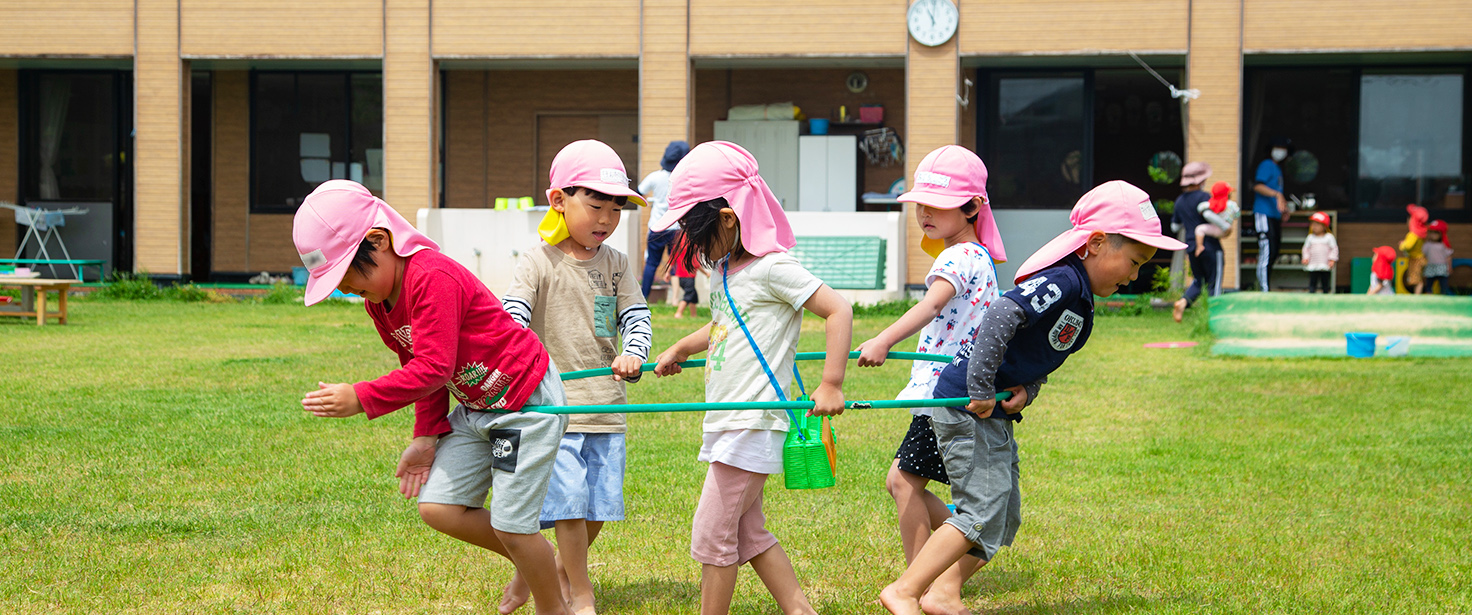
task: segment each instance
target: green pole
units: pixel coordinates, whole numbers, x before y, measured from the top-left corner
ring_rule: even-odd
[[[680,403],[622,404],[571,406],[524,406],[521,411],[555,414],[649,413],[727,410],[811,410],[815,405],[813,401],[714,402]],[[934,399],[851,401],[845,402],[845,409],[894,408],[935,407],[941,406],[963,407],[971,401],[968,397]],[[1003,391],[996,394],[997,402],[1010,398],[1010,392]]]
[[[886,358],[901,360],[918,360],[948,363],[954,360],[954,356],[908,352],[889,352]],[[602,376],[612,376],[612,368],[598,368],[561,373],[561,380],[570,380]],[[796,361],[805,361],[822,360],[826,358],[826,352],[802,352],[796,354]],[[696,359],[682,362],[677,365],[683,368],[701,367],[705,365],[705,359]],[[656,363],[646,363],[641,366],[641,372],[648,372],[654,369]],[[848,358],[853,360],[859,356],[858,350],[849,353]]]

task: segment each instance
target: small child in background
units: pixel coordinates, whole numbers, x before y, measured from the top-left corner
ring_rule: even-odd
[[[1378,294],[1389,295],[1395,294],[1394,280],[1395,274],[1394,263],[1397,257],[1397,253],[1394,247],[1388,246],[1381,246],[1373,249],[1370,279],[1370,284],[1367,294],[1374,295]]]
[[[1146,192],[1123,181],[1109,181],[1084,194],[1069,216],[1074,226],[1032,255],[1016,272],[1016,287],[1003,294],[987,311],[970,352],[959,356],[940,373],[934,392],[937,398],[970,397],[967,407],[938,407],[931,420],[943,458],[957,512],[932,534],[903,574],[880,593],[880,602],[893,614],[922,615],[922,596],[940,577],[960,578],[994,558],[1000,548],[1011,543],[1020,525],[1019,453],[1013,435],[1013,421],[1021,421],[1021,411],[1035,399],[1045,379],[1088,341],[1093,323],[1094,296],[1108,297],[1136,278],[1140,267],[1160,249],[1181,250],[1186,244],[1161,234],[1162,225]],[[1004,389],[1012,396],[998,404],[995,396]]]
[[[549,208],[538,230],[545,242],[520,258],[511,287],[501,299],[508,314],[542,338],[553,361],[567,371],[612,367],[613,377],[570,380],[564,384],[569,405],[626,404],[625,381],[637,381],[652,342],[649,312],[630,258],[603,242],[618,228],[623,206],[630,201],[645,206],[644,198],[629,187],[624,165],[611,146],[592,139],[568,144],[555,157],[550,168]],[[625,436],[627,425],[624,414],[572,414],[561,442],[540,518],[543,529],[554,526],[572,610],[576,615],[589,615],[595,611],[593,589],[588,572],[588,551],[606,521],[624,520]],[[527,600],[526,590],[515,577],[504,592],[500,613],[510,613]],[[615,344],[615,335],[622,338],[621,351]]]
[[[936,259],[926,277],[927,294],[887,329],[860,345],[859,367],[882,366],[889,351],[896,344],[920,332],[916,352],[954,356],[971,343],[987,309],[999,297],[994,262],[1005,262],[1005,250],[990,208],[986,188],[987,170],[981,159],[966,148],[950,144],[931,152],[918,164],[912,190],[900,196],[898,201],[916,204],[916,219],[923,233],[922,248]],[[886,488],[895,501],[905,561],[911,562],[934,530],[939,529],[952,514],[943,501],[925,488],[932,481],[950,484],[931,424],[934,408],[915,408],[910,426],[897,450],[886,479]],[[930,612],[964,612],[960,591],[966,576],[938,580],[921,600]],[[936,380],[946,363],[913,361],[908,384],[895,399],[932,399]]]
[[[294,244],[310,274],[304,300],[308,306],[323,300],[334,288],[364,297],[366,310],[385,344],[396,353],[402,367],[374,380],[356,383],[321,384],[302,399],[303,408],[319,417],[343,418],[364,412],[371,420],[413,403],[415,408],[414,437],[401,456],[395,473],[404,497],[418,497],[421,520],[439,532],[509,558],[528,586],[539,614],[567,614],[551,545],[538,532],[538,517],[567,417],[518,411],[525,405],[566,405],[558,369],[534,333],[516,324],[493,294],[466,268],[440,253],[437,245],[359,183],[331,179],[314,190],[297,210],[293,226]],[[460,404],[446,416],[450,395]]]
[[[676,278],[683,294],[676,305],[674,318],[684,318],[682,313],[688,307],[689,315],[693,318],[698,318],[698,305],[699,299],[695,284],[695,273],[701,270],[698,265],[692,263],[693,269],[687,267],[685,253],[688,248],[683,234],[675,239],[671,260],[671,264],[667,269],[665,279],[666,283],[672,283]]]
[[[1429,218],[1429,213],[1425,208],[1415,205],[1407,205],[1408,218],[1407,222],[1408,232],[1399,246],[1401,252],[1409,259],[1404,274],[1404,284],[1407,289],[1418,295],[1424,291],[1424,276],[1423,271],[1426,261],[1423,251],[1427,229],[1426,224]]]
[[[1309,275],[1309,292],[1312,293],[1322,286],[1322,292],[1327,294],[1332,292],[1332,273],[1339,256],[1337,243],[1333,234],[1327,231],[1331,221],[1330,216],[1324,212],[1316,212],[1310,216],[1310,233],[1306,238],[1302,248],[1301,261]]]
[[[1449,278],[1452,251],[1447,234],[1448,226],[1446,222],[1442,220],[1431,221],[1427,226],[1427,233],[1423,251],[1426,261],[1423,271],[1424,282],[1429,290],[1434,285],[1439,285],[1443,295],[1456,295],[1451,288]]]
[[[655,226],[664,229],[679,221],[687,239],[686,267],[702,262],[712,270],[712,322],[680,340],[658,356],[655,376],[680,374],[679,363],[700,352],[706,352],[706,402],[751,402],[784,400],[792,379],[804,308],[825,320],[826,356],[821,384],[812,394],[813,416],[840,415],[844,410],[843,380],[852,338],[852,309],[844,298],[805,269],[788,252],[796,241],[779,201],[758,173],[757,159],[733,142],[713,141],[697,145],[672,172],[668,214]],[[692,523],[691,557],[701,563],[701,615],[729,613],[740,565],[749,562],[785,615],[816,614],[802,590],[791,562],[774,535],[765,528],[762,491],[769,475],[783,472],[782,450],[790,420],[781,410],[706,411],[699,460],[710,463]]]
[[[1199,256],[1205,247],[1204,239],[1207,235],[1221,239],[1230,235],[1233,221],[1240,217],[1240,208],[1236,201],[1230,200],[1232,188],[1227,182],[1219,181],[1212,186],[1210,199],[1198,205],[1198,211],[1208,223],[1198,225],[1194,230],[1196,247],[1194,255]]]

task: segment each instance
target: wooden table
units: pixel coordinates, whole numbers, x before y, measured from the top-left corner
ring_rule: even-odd
[[[60,324],[67,324],[67,296],[70,285],[79,283],[79,280],[34,278],[0,275],[0,287],[20,287],[22,292],[21,306],[19,310],[0,310],[0,316],[27,317],[35,317],[37,326],[43,326],[48,317],[57,317]],[[57,291],[59,295],[59,312],[46,312],[46,291]]]

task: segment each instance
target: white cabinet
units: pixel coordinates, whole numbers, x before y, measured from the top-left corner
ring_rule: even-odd
[[[798,211],[855,212],[858,198],[858,153],[856,136],[826,136],[802,136],[798,138],[799,180]]]
[[[798,157],[799,121],[715,121],[714,126],[714,139],[736,143],[751,152],[758,162],[760,173],[781,203],[784,210],[795,210],[799,201],[799,162]]]

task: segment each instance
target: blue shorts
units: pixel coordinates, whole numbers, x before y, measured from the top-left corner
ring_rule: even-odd
[[[585,519],[591,521],[619,521],[625,518],[623,487],[625,468],[625,433],[579,433],[573,432],[563,434],[540,516],[541,529],[552,528],[556,520]]]

